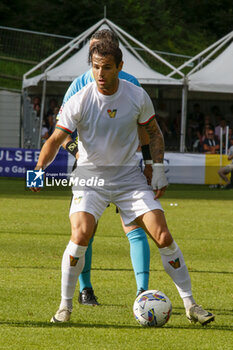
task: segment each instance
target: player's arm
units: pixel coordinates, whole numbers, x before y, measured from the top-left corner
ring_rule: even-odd
[[[143,173],[146,178],[149,185],[151,184],[153,170],[152,169],[152,163],[153,163],[151,155],[150,150],[149,142],[150,140],[149,136],[144,127],[138,125],[138,132],[141,148],[143,158],[145,167]]]
[[[76,142],[74,141],[70,135],[69,134],[63,143],[62,142],[62,147],[75,157],[77,160],[79,156],[78,153],[78,146]],[[60,116],[58,113],[56,120],[57,118],[57,122],[59,122],[59,118]]]
[[[149,141],[151,157],[154,163],[153,166],[153,172],[152,181],[151,185],[156,192],[155,200],[156,199],[162,196],[168,184],[165,174],[163,162],[164,156],[164,141],[162,133],[160,129],[156,120],[152,119],[150,122],[145,124],[144,126],[149,136],[150,142]]]
[[[79,156],[78,151],[78,146],[76,142],[76,141],[73,140],[69,134],[63,143],[62,142],[62,147],[75,157],[77,160]]]
[[[204,153],[205,152],[211,152],[211,147],[208,145],[204,143],[203,146]]]
[[[67,133],[59,129],[55,129],[53,133],[50,137],[45,143],[41,150],[37,164],[35,168],[35,170],[44,169],[53,161],[61,145],[65,140],[67,136]],[[35,192],[39,192],[40,188],[31,188],[31,190]]]
[[[220,150],[220,144],[216,144],[218,145],[214,146],[214,150],[215,152]]]

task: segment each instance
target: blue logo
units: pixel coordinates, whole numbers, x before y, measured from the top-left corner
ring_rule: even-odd
[[[26,176],[26,186],[29,187],[43,187],[44,185],[44,178],[43,176],[45,172],[41,169],[39,170],[28,170]]]

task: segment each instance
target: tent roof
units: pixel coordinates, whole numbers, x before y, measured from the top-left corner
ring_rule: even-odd
[[[123,53],[124,66],[123,70],[131,74],[137,78],[141,84],[166,85],[182,85],[182,82],[176,79],[171,78],[157,72],[149,67],[137,52],[136,55],[132,54],[128,48],[129,46],[132,52],[132,47],[122,35],[124,33],[128,35],[132,39],[129,35],[110,21],[106,19],[100,20],[99,27],[98,23],[72,41],[70,45],[66,45],[63,51],[62,47],[58,52],[59,56],[64,58],[66,54],[76,48],[79,43],[87,39],[95,30],[106,28],[114,30],[121,40],[120,47]],[[36,68],[43,66],[44,62],[48,63],[50,61],[50,57],[45,60],[33,69],[25,74],[23,81],[23,89],[32,86],[36,86],[43,80],[54,82],[70,82],[90,69],[90,67],[87,62],[89,43],[86,43],[78,52],[59,65],[52,63],[51,68],[47,68],[46,72],[31,78],[27,78]],[[168,62],[161,58],[160,58],[163,63],[171,66]],[[51,55],[51,59],[54,58],[56,53]],[[158,56],[156,53],[152,56]],[[59,62],[60,58],[58,58],[57,63]],[[125,43],[128,46],[126,49]],[[136,42],[138,41],[133,38]],[[142,44],[143,47],[146,47]]]
[[[193,57],[177,68],[178,71],[181,71],[185,68],[190,67],[191,63],[198,62],[196,66],[190,71],[186,74],[184,79],[189,90],[194,91],[200,91],[222,93],[233,93],[233,31],[232,31]],[[171,77],[178,72],[174,70],[166,76]],[[216,58],[211,61],[212,57],[218,53],[216,52],[221,52]],[[221,50],[225,47],[224,51]]]
[[[198,71],[188,76],[188,80],[189,90],[200,91],[216,92],[229,93],[233,93],[233,41],[220,55],[211,62],[204,67]]]
[[[46,80],[49,81],[65,82],[69,82],[73,81],[76,77],[81,75],[85,72],[90,69],[90,67],[87,62],[89,43],[88,43],[71,57],[64,62],[58,66],[48,71],[46,75]],[[122,51],[124,63],[123,70],[130,74],[134,75],[138,79],[141,84],[150,84],[177,85],[182,84],[175,79],[167,77],[161,74],[146,66],[141,62],[122,45],[124,44],[119,44]],[[24,79],[23,86],[25,88],[29,86],[38,85],[39,82],[44,79],[44,74],[40,74],[32,78]]]

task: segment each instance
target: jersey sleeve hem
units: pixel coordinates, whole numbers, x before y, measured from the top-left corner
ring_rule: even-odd
[[[70,135],[73,134],[71,133],[73,132],[68,129],[62,126],[58,125],[56,125],[56,129],[59,129],[65,132]]]
[[[146,122],[140,123],[138,121],[138,124],[142,126],[142,125],[146,125],[147,124],[152,120],[155,118],[155,114],[151,116]]]

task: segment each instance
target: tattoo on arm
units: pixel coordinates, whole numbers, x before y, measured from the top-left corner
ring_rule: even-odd
[[[162,133],[158,125],[157,121],[154,119],[152,121],[145,125],[146,130],[150,138],[150,144],[149,142],[151,155],[154,162],[155,163],[163,163],[164,153],[164,141]]]

